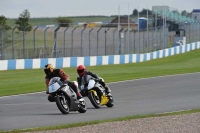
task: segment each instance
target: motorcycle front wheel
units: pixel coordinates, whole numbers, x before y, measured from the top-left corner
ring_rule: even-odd
[[[100,108],[101,104],[100,106],[100,97],[99,99],[98,94],[96,97],[93,91],[92,91],[88,93],[88,97],[92,104],[95,108]]]
[[[66,114],[70,113],[69,112],[69,106],[67,101],[64,97],[63,95],[63,97],[57,96],[56,98],[55,96],[55,101],[58,108],[61,112],[61,113]]]
[[[87,108],[85,100],[81,101],[79,101],[79,105],[80,107],[78,111],[80,113],[85,113],[87,110]]]
[[[108,98],[110,99],[109,100],[107,104],[105,105],[108,107],[113,107],[114,105],[114,101],[112,96]]]

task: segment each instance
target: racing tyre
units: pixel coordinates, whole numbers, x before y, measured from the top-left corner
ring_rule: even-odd
[[[57,96],[55,99],[56,104],[59,110],[64,114],[68,114],[69,112],[69,106],[67,100],[63,97],[65,96],[61,97]]]
[[[108,107],[113,107],[114,105],[114,101],[112,96],[108,98],[110,99],[109,100],[107,104],[105,105]]]
[[[85,113],[87,110],[87,108],[85,100],[81,101],[79,101],[79,105],[80,107],[78,111],[80,113]]]
[[[100,108],[101,104],[100,106],[100,101],[98,96],[95,96],[93,92],[89,92],[88,95],[88,97],[92,104],[95,108]]]

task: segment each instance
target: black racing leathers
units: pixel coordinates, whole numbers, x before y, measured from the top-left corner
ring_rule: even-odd
[[[101,80],[100,80],[98,75],[93,73],[89,71],[86,71],[86,72],[83,76],[85,75],[89,75],[98,80],[99,80],[99,83],[103,86],[105,87],[105,82],[104,82]],[[79,87],[81,84],[81,82],[82,76],[80,76],[78,78],[77,76],[77,80]]]
[[[46,91],[48,91],[48,85],[50,81],[51,78],[56,77],[60,77],[62,82],[65,83],[66,83],[74,90],[77,95],[77,98],[80,99],[82,97],[79,91],[78,90],[78,86],[75,85],[73,81],[72,83],[70,80],[70,76],[67,74],[61,69],[55,69],[52,71],[54,72],[49,75],[46,75],[45,78],[46,87]],[[48,97],[48,100],[51,102],[55,101],[54,100],[50,94]]]

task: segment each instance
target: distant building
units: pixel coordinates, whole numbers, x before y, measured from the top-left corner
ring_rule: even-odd
[[[192,14],[192,19],[196,20],[200,22],[200,9],[193,9]]]
[[[124,28],[128,28],[128,24],[130,27],[130,28],[135,29],[137,29],[138,24],[132,21],[130,18],[128,20],[128,16],[121,16],[119,17],[121,18],[117,17],[110,22],[110,23],[105,26],[108,27],[118,27],[119,24],[120,26],[120,27]]]

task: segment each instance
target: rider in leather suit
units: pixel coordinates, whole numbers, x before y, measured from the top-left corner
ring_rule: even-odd
[[[52,65],[53,64],[49,64],[45,65],[44,71],[46,75],[45,77],[46,87],[46,93],[48,93],[48,85],[50,81],[51,78],[56,77],[60,77],[62,82],[65,83],[67,83],[74,91],[77,95],[77,98],[78,100],[82,98],[82,96],[78,90],[78,86],[73,82],[70,82],[70,76],[65,73],[62,69],[54,69]],[[55,101],[54,100],[51,95],[50,93],[48,96],[48,100],[51,102]]]
[[[81,79],[84,74],[90,75],[99,81],[100,84],[104,87],[107,94],[111,92],[110,88],[108,87],[102,79],[98,77],[98,75],[93,73],[89,71],[86,71],[86,67],[83,65],[79,65],[77,68],[77,72],[79,76],[77,78],[78,85],[81,85]]]

